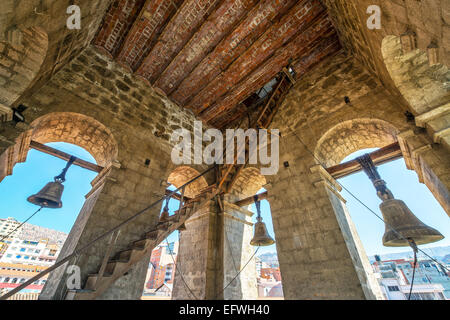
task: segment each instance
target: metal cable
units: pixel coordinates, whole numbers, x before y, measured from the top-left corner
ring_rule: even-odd
[[[413,288],[415,275],[417,260],[417,254],[415,249],[414,252],[414,256],[413,273],[411,283],[410,290],[408,298],[409,301],[411,298],[411,296]]]
[[[50,272],[64,264],[68,261],[73,257],[79,254],[84,251],[90,247],[95,243],[103,239],[112,233],[118,230],[139,216],[163,201],[168,198],[173,196],[173,195],[184,187],[192,183],[216,167],[218,165],[214,165],[209,168],[187,182],[177,189],[164,196],[158,200],[154,202],[147,207],[138,212],[129,218],[120,223],[113,228],[107,231],[85,245],[75,251],[50,267],[42,271],[37,275],[25,282],[19,286],[13,289],[4,295],[0,296],[0,300],[5,300],[34,282]]]
[[[404,240],[409,241],[381,217],[374,211],[370,208],[343,185],[337,180],[335,181],[356,200],[373,214],[379,219],[395,233]],[[315,159],[326,171],[326,167],[308,147],[297,134],[293,129],[293,133],[295,136],[302,144],[305,148]],[[429,255],[419,248],[417,248],[417,249],[429,258],[440,265],[440,266],[448,272],[450,271],[448,268],[443,265],[438,261]]]
[[[235,276],[224,288],[222,292],[224,292],[228,287],[240,274],[246,267],[250,262],[259,250],[260,248],[260,246],[259,245],[256,251],[255,249],[255,251],[251,257],[244,266]]]
[[[6,235],[1,238],[0,241],[2,241],[7,238],[12,234],[19,229],[28,221],[35,215],[44,208],[42,206],[29,217],[16,228],[12,231]]]
[[[195,300],[199,300],[190,288],[188,284],[186,282],[184,278],[183,274],[181,270],[181,268],[177,267],[177,263],[174,258],[172,252],[169,247],[169,243],[167,237],[166,239],[167,247],[169,251],[171,256],[174,263],[175,269],[175,273],[178,269],[179,270],[181,278],[186,287],[190,293],[194,298]],[[179,242],[180,244],[180,241]]]

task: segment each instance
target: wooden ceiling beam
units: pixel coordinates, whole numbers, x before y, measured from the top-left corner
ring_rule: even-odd
[[[130,30],[127,35],[125,40],[118,53],[117,60],[120,64],[126,66],[131,70],[136,70],[153,47],[165,26],[172,17],[183,0],[147,0]]]
[[[298,0],[287,0],[283,1],[275,0],[263,0],[250,10],[243,21],[227,36],[222,39],[212,52],[207,55],[190,73],[169,97],[181,105],[187,105],[189,100],[212,81],[236,59],[250,47],[253,42],[257,39],[280,17],[287,12],[287,10]]]
[[[216,10],[205,20],[197,32],[192,37],[189,41],[171,62],[168,66],[156,80],[154,85],[162,90],[169,95],[176,89],[181,82],[205,57],[219,42],[220,40],[231,32],[235,26],[255,4],[258,0],[242,0],[238,1],[232,0],[225,0],[221,5],[217,6]]]
[[[145,0],[114,0],[111,4],[107,12],[106,13],[101,26],[97,34],[94,39],[93,43],[107,52],[113,57],[115,57],[122,45],[129,31],[140,12],[144,4]]]
[[[297,75],[296,77],[298,78],[310,71],[319,63],[324,59],[335,54],[341,50],[338,40],[331,37],[320,42],[312,51],[305,53],[303,57],[295,60],[292,66]],[[210,122],[211,125],[221,130],[226,129],[228,125],[245,114],[233,107],[225,111],[217,114]],[[254,87],[252,86],[243,99],[253,92]]]
[[[268,82],[289,63],[289,59],[308,54],[312,48],[324,41],[333,41],[337,36],[334,32],[331,22],[328,18],[316,21],[315,25],[305,31],[299,33],[295,39],[279,50],[261,66],[251,73],[238,84],[225,96],[220,99],[212,106],[199,115],[201,119],[208,122],[221,113],[232,108],[238,103],[247,97],[257,89],[262,87]]]
[[[262,64],[281,47],[292,39],[296,34],[305,32],[311,24],[315,22],[325,11],[325,7],[318,1],[304,0],[299,2],[284,15],[279,22],[273,25],[242,54],[230,65],[226,71],[219,75],[193,98],[189,103],[189,107],[198,114],[214,104],[218,99],[223,96],[245,77]]]
[[[157,78],[169,64],[171,61],[190,39],[204,21],[221,1],[217,0],[185,0],[176,13],[168,23],[157,42],[137,70],[136,73],[150,81],[150,83],[154,83]]]

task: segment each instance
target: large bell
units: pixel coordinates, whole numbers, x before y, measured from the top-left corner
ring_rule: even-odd
[[[55,180],[55,182],[50,182],[45,185],[38,193],[27,198],[28,201],[38,206],[49,208],[62,208],[62,203],[61,198],[64,188],[60,180]]]
[[[380,205],[380,209],[386,223],[385,232],[382,239],[384,246],[395,247],[409,246],[410,245],[407,239],[412,239],[418,245],[430,243],[438,241],[445,237],[438,231],[433,228],[426,225],[415,216],[403,201],[395,199],[385,199]]]
[[[257,217],[257,221],[255,224],[255,231],[254,236],[250,243],[253,246],[268,246],[273,244],[276,242],[270,236],[267,231],[267,229],[265,223],[263,222],[261,217]]]

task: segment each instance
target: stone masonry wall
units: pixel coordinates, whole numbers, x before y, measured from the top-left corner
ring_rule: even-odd
[[[119,66],[90,47],[59,72],[44,86],[36,93],[27,98],[23,98],[22,103],[30,107],[24,113],[27,122],[21,126],[23,132],[33,131],[35,125],[42,117],[60,113],[69,113],[80,114],[99,122],[108,129],[117,146],[117,151],[114,157],[103,163],[100,155],[95,150],[95,143],[85,142],[81,145],[94,155],[98,162],[109,167],[102,178],[96,183],[73,229],[74,233],[65,244],[61,254],[61,258],[142,209],[163,195],[169,173],[174,167],[170,159],[171,145],[169,141],[171,132],[182,127],[189,129],[193,126],[194,116],[174,104],[154,91],[144,82],[128,74]],[[143,232],[149,230],[157,223],[160,208],[154,208],[123,229],[113,252],[123,249],[132,241],[140,238]],[[145,276],[146,269],[136,266],[126,279],[118,281],[104,296],[120,299],[136,299],[141,293],[139,288]],[[87,274],[98,271],[107,240],[98,243],[78,258],[83,280]],[[65,282],[62,268],[60,274],[50,278],[42,294],[41,299],[63,298],[65,289]],[[84,128],[73,126],[70,131],[76,136],[85,134]],[[18,135],[9,135],[7,131],[2,140],[14,142]],[[58,135],[43,132],[40,136],[53,140],[57,139]],[[64,126],[63,121],[56,120],[54,130],[61,130]],[[61,142],[77,143],[76,137],[70,139],[63,135]],[[150,164],[146,164],[146,159],[150,160]]]

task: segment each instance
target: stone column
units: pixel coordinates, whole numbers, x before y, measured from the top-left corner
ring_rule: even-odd
[[[450,217],[450,154],[449,150],[444,143],[433,143],[425,131],[418,128],[415,130],[408,130],[398,134],[398,140],[402,151],[406,166],[408,169],[416,171],[420,183],[424,183],[430,190],[446,212]]]
[[[285,299],[374,299],[381,296],[376,280],[372,278],[370,266],[356,233],[333,178],[328,175],[325,171],[315,165],[312,157],[308,154],[298,154],[298,149],[295,154],[289,156],[289,168],[281,168],[277,176],[273,177],[272,183],[265,186],[268,191],[271,207],[279,261]]]
[[[251,246],[250,242],[253,236],[253,225],[252,220],[253,212],[237,206],[224,200],[224,227],[223,242],[224,262],[223,266],[224,272],[224,287],[230,284],[224,292],[224,300],[252,300],[258,298],[256,264],[253,255],[255,251],[255,247]],[[232,281],[238,273],[246,264],[246,266],[236,279]]]
[[[191,217],[185,222],[186,230],[180,232],[180,239],[172,297],[173,300],[185,299],[190,300],[203,299],[207,300],[222,299],[223,295],[220,289],[223,285],[221,279],[222,267],[222,255],[221,248],[220,230],[222,226],[222,217],[218,215],[219,211],[215,201],[210,201],[210,203]]]
[[[165,193],[165,188],[160,178],[166,176],[165,172],[153,170],[152,174],[144,175],[136,171],[120,167],[117,162],[114,166],[104,169],[93,181],[93,188],[86,197],[86,201],[59,255],[58,260],[64,258],[122,222],[158,199]],[[66,281],[67,277],[66,270],[67,266],[71,264],[77,265],[81,272],[81,286],[86,280],[88,275],[99,271],[110,237],[108,236],[93,245],[74,259],[52,272],[39,298],[40,300],[54,299],[58,300],[64,299],[67,290]],[[129,270],[127,274],[119,279],[101,295],[98,299],[136,300],[141,297],[150,256],[150,254]],[[112,251],[112,255],[128,247],[130,243],[141,238],[146,231],[152,230],[158,221],[160,206],[156,206],[122,228]]]
[[[187,230],[180,232],[180,244],[173,291],[172,299],[218,299],[234,300],[257,299],[256,267],[254,258],[250,259],[254,252],[254,248],[250,245],[253,229],[253,225],[251,221],[252,212],[248,211],[226,201],[223,202],[224,212],[220,211],[215,201],[211,201],[209,205],[193,216],[185,223]],[[232,280],[248,261],[250,261],[245,268],[233,282]],[[229,284],[227,288],[223,289]]]

